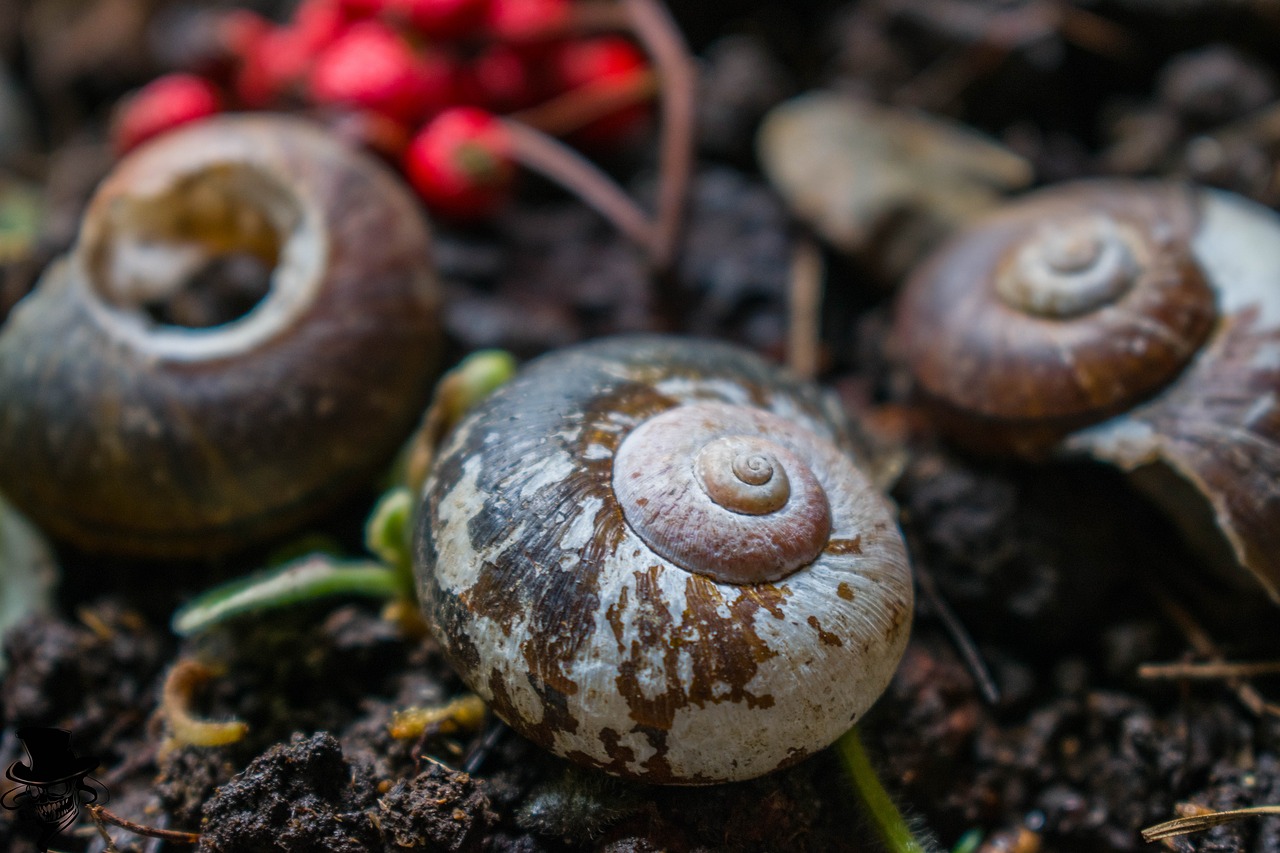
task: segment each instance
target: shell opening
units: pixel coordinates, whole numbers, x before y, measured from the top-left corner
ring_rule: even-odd
[[[703,491],[717,504],[732,512],[751,515],[762,515],[777,511],[786,504],[790,496],[790,483],[784,467],[770,450],[766,441],[741,437],[726,437],[710,442],[699,451],[695,463],[696,472]]]
[[[313,300],[321,277],[325,246],[302,198],[266,170],[247,163],[225,162],[202,165],[165,181],[153,190],[117,196],[87,220],[72,260],[83,266],[87,290],[97,297],[92,307],[115,317],[110,325],[140,348],[175,359],[221,357],[246,350],[281,330]]]
[[[1142,270],[1134,249],[1136,243],[1112,217],[1096,214],[1079,217],[1062,224],[1043,227],[1017,248],[1011,261],[995,283],[999,296],[1009,306],[1025,312],[1052,318],[1065,318],[1093,311],[1118,300],[1131,288]]]

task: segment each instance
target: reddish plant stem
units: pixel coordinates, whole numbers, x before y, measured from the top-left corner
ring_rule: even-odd
[[[630,25],[630,19],[624,10],[613,0],[576,0],[570,6],[569,18],[564,35],[599,32],[615,32],[627,30]]]
[[[659,180],[653,261],[655,270],[662,274],[670,272],[677,257],[690,179],[692,173],[695,120],[696,69],[687,45],[669,12],[659,0],[620,0],[630,17],[635,34],[650,56],[659,73],[662,84]]]
[[[550,135],[560,137],[581,129],[592,122],[627,107],[652,99],[659,90],[658,76],[650,71],[641,71],[623,81],[604,81],[579,87],[536,106],[511,114],[511,118]]]
[[[184,844],[199,844],[200,834],[182,831],[161,829],[133,822],[116,815],[101,805],[89,805],[87,808],[95,820],[111,824],[134,834]]]
[[[539,26],[519,34],[491,35],[487,37],[490,42],[505,42],[511,40],[521,43],[537,43],[578,36],[628,31],[630,27],[630,18],[615,0],[574,0],[568,7],[566,16],[561,19],[546,21]]]
[[[600,169],[576,151],[554,138],[532,127],[511,119],[502,119],[510,140],[514,159],[522,165],[549,178],[567,189],[607,219],[627,237],[646,250],[652,251],[655,242],[654,227],[646,215],[627,194]]]

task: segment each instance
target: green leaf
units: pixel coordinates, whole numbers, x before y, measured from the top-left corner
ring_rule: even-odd
[[[446,418],[449,423],[454,423],[468,411],[498,388],[510,381],[516,370],[516,360],[512,354],[504,350],[488,349],[471,353],[449,372],[441,384],[444,399],[441,401],[446,410]]]
[[[368,550],[388,565],[398,568],[408,567],[411,563],[411,537],[410,516],[412,508],[412,496],[407,488],[399,487],[383,492],[365,524],[365,543]]]
[[[408,488],[401,487],[388,490],[381,497],[367,520],[365,530],[365,542],[368,550],[389,566],[398,580],[400,597],[412,600],[415,594],[415,585],[412,567],[412,518],[413,498]]]
[[[385,599],[401,597],[403,584],[395,571],[372,561],[341,561],[322,554],[313,554],[269,571],[231,582],[203,593],[178,611],[172,619],[172,629],[181,636],[191,635],[239,615],[260,612],[337,595],[353,595]]]

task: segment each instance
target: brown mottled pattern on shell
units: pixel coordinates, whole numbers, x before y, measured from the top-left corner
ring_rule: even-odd
[[[1002,431],[1038,447],[1083,424],[1099,421],[1157,391],[1183,368],[1214,326],[1214,298],[1191,254],[1188,241],[1198,222],[1195,198],[1185,187],[1152,183],[1100,180],[1050,188],[1003,207],[954,237],[912,275],[899,302],[894,336],[923,393],[937,405],[946,423],[981,443],[1003,438]],[[1005,304],[996,292],[997,273],[1010,263],[1020,244],[1054,222],[1101,212],[1148,236],[1140,255],[1148,258],[1143,276],[1116,302],[1087,314],[1061,319],[1023,313]]]
[[[75,256],[52,267],[36,290],[12,312],[0,340],[0,483],[13,501],[53,532],[88,548],[165,555],[203,555],[232,548],[295,525],[363,482],[395,452],[419,414],[439,362],[439,294],[430,259],[430,234],[416,203],[387,169],[363,153],[350,150],[310,123],[288,117],[226,116],[177,131],[127,157],[98,190],[88,210],[80,246],[99,232],[95,225],[122,196],[162,196],[177,177],[203,169],[250,168],[296,197],[297,205],[325,237],[324,281],[309,311],[246,357],[177,360],[136,348],[86,307],[85,259]]]
[[[911,612],[911,590],[903,547],[886,506],[876,496],[854,521],[841,520],[840,539],[861,538],[863,553],[819,557],[820,568],[806,569],[778,584],[728,585],[690,574],[651,554],[625,522],[610,489],[612,456],[622,439],[646,418],[686,402],[713,401],[762,405],[847,448],[842,426],[825,419],[826,402],[816,389],[795,383],[751,354],[725,345],[666,338],[630,338],[596,342],[537,359],[463,421],[447,442],[425,489],[414,551],[423,609],[457,671],[517,730],[560,755],[610,772],[660,782],[694,784],[745,778],[800,759],[834,739],[887,683],[906,638]],[[795,607],[821,600],[823,630],[844,644],[825,642]],[[846,504],[861,482],[834,484],[836,499]],[[798,743],[782,728],[818,729]],[[850,701],[847,690],[872,695]]]

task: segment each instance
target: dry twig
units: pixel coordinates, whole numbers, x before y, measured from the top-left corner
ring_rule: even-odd
[[[1163,611],[1184,635],[1194,652],[1214,664],[1225,664],[1226,659],[1208,634],[1195,621],[1190,614],[1161,589],[1152,586],[1151,594]],[[1267,701],[1250,683],[1238,676],[1224,678],[1226,685],[1232,689],[1241,703],[1256,716],[1280,716],[1280,707]]]
[[[821,316],[824,266],[821,251],[815,240],[806,236],[798,240],[792,259],[788,292],[789,309],[788,366],[797,377],[810,380],[816,377],[820,366]]]
[[[91,804],[86,807],[98,828],[99,832],[108,844],[108,849],[114,849],[114,844],[102,824],[109,823],[136,835],[185,844],[198,844],[201,834],[174,830],[168,830],[137,823],[116,815],[101,805]]]

